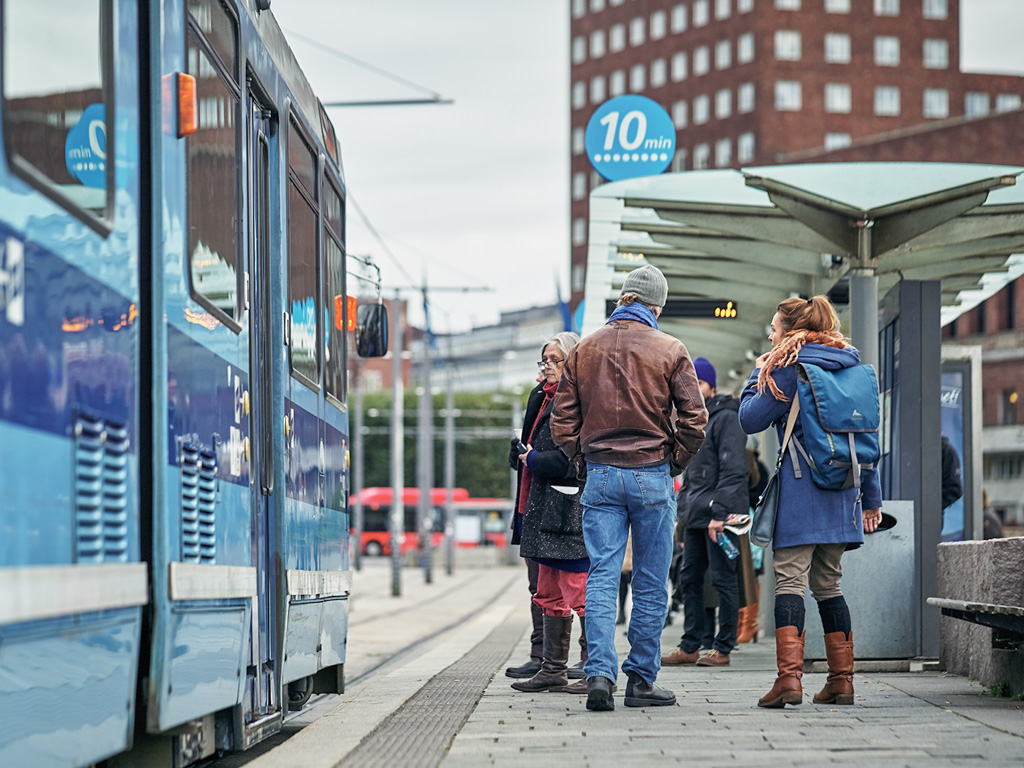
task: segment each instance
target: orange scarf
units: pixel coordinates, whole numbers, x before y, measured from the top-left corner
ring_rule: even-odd
[[[789,333],[771,350],[765,363],[759,371],[757,383],[758,394],[763,394],[766,387],[776,399],[785,402],[789,401],[770,375],[775,368],[792,365],[796,362],[799,353],[805,343],[813,343],[838,348],[844,348],[849,346],[848,340],[838,331],[819,332],[801,329]]]

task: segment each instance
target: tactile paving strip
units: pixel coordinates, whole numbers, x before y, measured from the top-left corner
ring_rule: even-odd
[[[420,768],[437,766],[454,738],[504,660],[508,657],[523,632],[522,619],[513,615],[496,628],[479,644],[462,658],[436,675],[400,708],[383,722],[338,764],[337,768],[393,768],[397,766]]]

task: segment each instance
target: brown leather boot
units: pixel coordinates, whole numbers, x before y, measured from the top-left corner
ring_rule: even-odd
[[[805,634],[797,634],[796,626],[784,626],[776,629],[777,663],[779,673],[772,690],[758,701],[758,706],[766,708],[783,708],[786,704],[797,705],[802,702],[802,687],[801,680],[803,672],[804,642]]]
[[[586,621],[585,616],[579,616],[580,632],[579,642],[581,651],[581,657],[578,663],[568,668],[568,675],[569,679],[584,680],[584,685],[582,691],[574,691],[579,692],[586,693],[584,665],[588,658],[588,654],[586,632]]]
[[[756,641],[758,628],[757,626],[758,604],[753,602],[753,604],[740,608],[739,613],[737,639],[737,644]]]
[[[854,701],[853,672],[854,663],[852,631],[849,636],[842,632],[833,632],[824,635],[829,674],[824,688],[813,696],[813,702],[821,704],[852,705]]]
[[[532,678],[514,683],[510,686],[518,691],[533,692],[560,690],[568,684],[567,665],[569,651],[572,616],[543,616],[543,658],[541,668]]]

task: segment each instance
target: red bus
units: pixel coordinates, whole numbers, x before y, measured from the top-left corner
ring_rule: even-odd
[[[505,526],[505,514],[512,503],[507,499],[471,498],[465,488],[454,488],[453,495],[455,517],[454,526],[456,544],[461,547],[484,545],[506,546],[507,541]],[[364,522],[360,548],[361,553],[370,556],[387,555],[391,553],[389,528],[391,505],[393,495],[390,487],[372,487],[363,489],[359,497],[364,507]],[[401,544],[401,554],[419,547],[419,534],[416,528],[416,518],[419,499],[419,488],[403,488],[404,523]],[[433,488],[431,494],[432,519],[431,526],[433,547],[440,547],[444,538],[444,509],[447,502],[447,488]]]

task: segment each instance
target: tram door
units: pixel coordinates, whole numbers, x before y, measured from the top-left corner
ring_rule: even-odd
[[[250,469],[252,501],[252,561],[257,570],[258,594],[253,603],[249,661],[244,700],[245,722],[253,724],[280,711],[277,692],[276,625],[276,583],[272,560],[274,469],[272,442],[272,411],[273,405],[270,306],[270,138],[272,130],[271,114],[254,94],[249,94],[250,125],[248,150],[249,164],[248,184],[249,268],[248,292],[250,327],[249,349],[250,391]]]

